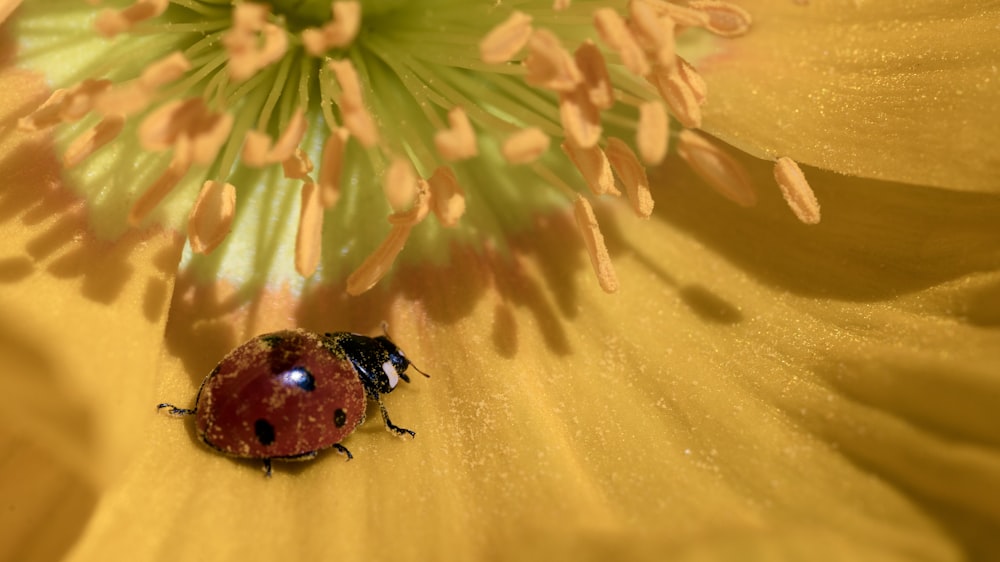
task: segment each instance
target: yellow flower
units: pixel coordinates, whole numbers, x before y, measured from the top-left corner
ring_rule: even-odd
[[[755,26],[742,38],[685,42],[709,86],[703,126],[714,135],[767,160],[785,156],[835,171],[807,170],[823,208],[822,224],[803,226],[772,186],[772,163],[734,153],[718,167],[692,156],[700,137],[675,135],[687,162],[673,154],[651,172],[652,217],[639,221],[632,206],[593,197],[600,238],[569,211],[577,169],[553,147],[533,169],[498,164],[506,125],[474,119],[481,155],[453,166],[466,178],[467,211],[452,231],[427,218],[414,228],[392,274],[356,298],[343,293],[391,229],[380,217],[428,205],[426,190],[380,192],[378,159],[350,140],[340,201],[324,217],[321,259],[314,272],[307,267],[316,245],[297,245],[303,180],[283,182],[275,165],[219,175],[223,160],[192,168],[172,194],[127,226],[141,196],[183,148],[151,156],[119,140],[67,171],[64,153],[81,131],[64,126],[52,133],[19,133],[14,127],[47,96],[36,74],[8,65],[1,76],[0,229],[6,240],[0,260],[0,364],[4,368],[1,557],[10,560],[592,558],[988,559],[1000,552],[1000,436],[994,412],[1000,393],[1000,273],[998,265],[1000,94],[996,86],[995,8],[815,1],[808,3],[743,2]],[[329,452],[311,463],[277,465],[273,479],[263,478],[256,463],[233,461],[199,445],[190,424],[154,414],[157,402],[192,400],[199,382],[223,354],[254,334],[290,326],[375,333],[384,319],[403,348],[433,378],[417,380],[386,399],[394,421],[417,432],[415,441],[396,439],[382,430],[376,414],[346,442],[356,457],[348,464]],[[14,16],[19,67],[43,68],[53,85],[67,86],[93,76],[73,74],[97,59],[112,75],[187,29],[211,34],[231,29],[229,3],[184,0],[119,37],[125,62],[86,50],[94,9],[82,2],[26,2]],[[406,47],[433,59],[444,41],[473,46],[510,13],[505,6],[465,17],[441,4],[418,19],[371,11],[384,26],[364,29],[373,48],[397,48],[408,29],[433,24]],[[538,109],[529,98],[498,94],[475,67],[466,86],[495,116]],[[205,179],[236,187],[236,211],[188,220]],[[287,9],[302,44],[331,38],[310,2],[274,2],[276,15]],[[565,44],[583,39],[558,24],[589,25],[596,5],[576,2],[566,12],[532,18],[537,28],[554,27]],[[379,137],[395,131],[387,156],[426,130],[378,105]],[[603,139],[634,130],[639,109],[605,113]],[[756,207],[735,206],[707,189],[705,175],[737,201],[755,184]],[[419,177],[431,177],[438,159],[407,152]],[[291,49],[278,58],[249,60],[258,73],[278,72]],[[233,231],[207,256],[190,247],[213,241],[219,224]],[[296,113],[289,106],[280,125],[256,127],[277,139]],[[364,103],[384,104],[402,91],[379,87]],[[340,124],[352,113],[340,96],[328,119]],[[525,3],[518,8],[540,15],[553,8]],[[554,190],[538,184],[538,176],[568,184]],[[607,295],[610,262],[620,291]],[[306,146],[321,162],[322,142]],[[175,231],[193,229],[191,246]],[[256,47],[271,37],[261,24]],[[697,3],[711,12],[729,5]]]

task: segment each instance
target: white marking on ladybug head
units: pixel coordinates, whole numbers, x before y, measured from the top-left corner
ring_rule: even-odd
[[[382,368],[389,381],[389,387],[392,389],[396,387],[399,381],[399,376],[396,370],[391,361],[387,361],[382,364]]]

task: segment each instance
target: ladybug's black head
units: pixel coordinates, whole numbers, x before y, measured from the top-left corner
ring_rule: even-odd
[[[382,364],[382,370],[389,384],[390,390],[396,386],[399,378],[408,383],[411,381],[405,372],[410,365],[410,362],[401,349],[400,349],[386,336],[379,336],[374,339],[384,352],[388,362]]]
[[[405,371],[411,367],[426,377],[430,376],[425,373],[412,364],[401,349],[393,343],[387,335],[375,337],[374,340],[383,349],[388,361],[382,364],[382,370],[385,375],[384,380],[389,383],[389,390],[394,389],[400,378],[409,384],[410,380]]]
[[[401,350],[386,335],[372,338],[355,334],[328,334],[328,337],[337,337],[336,343],[341,347],[347,357],[354,365],[367,389],[378,394],[390,392],[398,385],[399,380],[411,382],[405,371],[412,365]]]

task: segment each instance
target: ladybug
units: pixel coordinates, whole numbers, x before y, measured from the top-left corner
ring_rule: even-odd
[[[168,403],[160,403],[157,408],[175,416],[195,415],[198,436],[208,446],[222,453],[236,457],[262,459],[267,477],[271,476],[271,459],[308,460],[316,457],[321,450],[332,447],[350,459],[354,457],[340,442],[365,420],[366,399],[378,403],[386,428],[397,435],[415,436],[415,432],[392,424],[381,396],[394,390],[400,380],[411,382],[405,371],[411,366],[426,377],[386,335],[373,337],[344,332],[319,334],[299,329],[273,332],[255,337],[228,353],[203,381],[193,409],[180,408]]]

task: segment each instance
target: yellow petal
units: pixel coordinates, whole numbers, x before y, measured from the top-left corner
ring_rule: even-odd
[[[154,371],[182,241],[178,236],[160,231],[132,231],[114,243],[97,239],[91,232],[86,208],[59,183],[57,158],[43,135],[10,134],[3,138],[0,153],[5,154],[0,171],[5,180],[1,197],[5,211],[0,222],[0,235],[4,240],[2,261],[5,273],[0,289],[0,334],[5,360],[24,367],[11,375],[14,382],[3,396],[5,414],[14,430],[62,436],[63,440],[50,442],[52,454],[100,482],[99,474],[113,474],[131,452],[119,446],[136,438],[135,428],[118,424],[99,414],[104,408],[129,410],[139,405],[120,404],[122,394],[148,385]],[[23,106],[43,92],[38,77],[9,68],[0,79],[6,87],[0,90],[1,123],[12,124]]]
[[[860,176],[964,190],[1000,192],[1000,151],[1000,91],[995,63],[1000,57],[1000,44],[995,39],[1000,11],[997,7],[953,1],[898,2],[894,1],[777,2],[750,0],[741,3],[755,18],[748,35],[719,44],[724,51],[698,65],[708,84],[710,98],[704,108],[704,128],[735,146],[763,158],[791,157],[799,162]]]
[[[142,437],[138,427],[120,422],[149,408],[134,396],[150,396],[150,384],[154,378],[181,241],[179,237],[158,231],[132,232],[115,242],[100,241],[91,231],[86,208],[61,185],[55,153],[45,135],[10,132],[23,109],[45,94],[39,77],[8,68],[0,73],[0,123],[8,132],[0,140],[0,175],[5,179],[0,194],[0,237],[4,240],[0,254],[0,368],[3,391],[0,395],[0,491],[6,506],[0,513],[0,558],[15,560],[56,560],[75,543],[97,502],[100,490],[114,482]]]
[[[576,559],[597,553],[641,558],[763,560],[810,555],[811,559],[954,558],[998,547],[995,533],[959,533],[962,525],[994,530],[1000,515],[986,490],[1000,489],[1000,438],[993,422],[1000,354],[997,260],[998,233],[985,222],[1000,210],[995,198],[859,180],[808,170],[819,197],[841,217],[804,230],[774,189],[762,194],[757,215],[725,205],[671,158],[670,189],[654,180],[655,211],[650,221],[636,221],[624,205],[596,209],[623,284],[619,295],[605,295],[593,280],[570,215],[548,216],[543,225],[511,240],[515,251],[503,257],[456,248],[449,265],[407,266],[391,285],[348,300],[342,286],[318,288],[299,301],[281,290],[247,301],[224,285],[204,286],[186,277],[179,280],[156,397],[142,416],[117,418],[144,430],[135,464],[102,500],[72,559],[272,558],[293,552],[297,558],[390,559]],[[378,333],[382,319],[410,358],[430,374],[386,397],[393,421],[418,432],[415,439],[398,439],[383,430],[377,411],[344,443],[356,456],[350,463],[330,451],[307,463],[276,464],[274,478],[264,479],[258,463],[228,459],[197,443],[190,422],[154,414],[156,400],[191,405],[201,379],[221,356],[249,335],[295,324],[314,329]],[[756,182],[769,181],[771,164],[744,160]],[[875,210],[895,208],[890,218]]]

